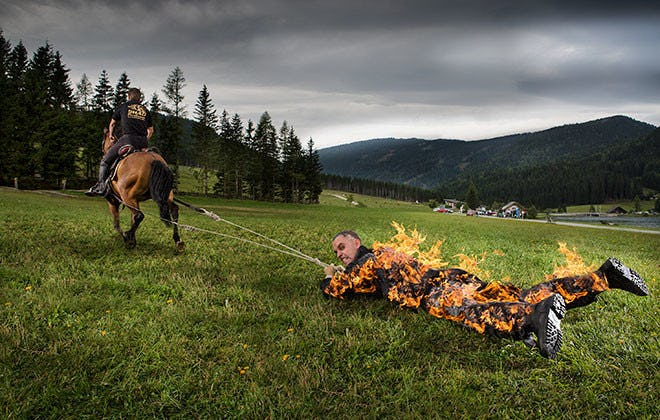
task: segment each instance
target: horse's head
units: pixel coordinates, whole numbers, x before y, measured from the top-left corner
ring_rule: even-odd
[[[114,136],[108,129],[109,128],[104,128],[103,152],[103,154],[107,153],[108,149],[116,142],[116,138]]]

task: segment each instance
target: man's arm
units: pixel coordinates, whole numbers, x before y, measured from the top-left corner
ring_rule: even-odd
[[[116,120],[112,118],[111,119],[108,128],[109,132],[111,136],[114,136],[114,129],[116,124]]]
[[[344,271],[338,271],[336,267],[330,266],[336,271],[328,277],[331,272],[331,268],[325,268],[326,277],[321,283],[321,289],[324,295],[342,299],[348,295],[353,294],[374,294],[378,292],[377,287],[377,282],[378,276],[375,265],[375,258],[373,254],[368,254],[356,265],[348,268]]]
[[[335,268],[331,266],[324,269],[326,276],[321,282],[320,285],[321,290],[326,297],[333,297],[343,299],[345,293],[352,289],[351,284],[347,277],[344,273],[334,271],[332,274],[329,270]]]

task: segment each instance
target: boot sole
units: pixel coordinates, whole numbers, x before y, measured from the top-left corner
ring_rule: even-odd
[[[560,295],[556,294],[547,299],[553,299],[549,303],[549,307],[540,332],[539,333],[539,349],[542,355],[551,359],[555,359],[557,354],[561,348],[562,344],[563,335],[561,330],[560,321],[565,315],[566,308],[564,299]]]
[[[605,274],[610,284],[610,288],[617,288],[634,294],[640,296],[647,296],[649,293],[647,285],[638,273],[623,264],[617,258],[609,258],[601,269]]]

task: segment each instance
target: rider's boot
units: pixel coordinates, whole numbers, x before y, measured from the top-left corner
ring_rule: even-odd
[[[84,195],[91,196],[98,195],[102,196],[105,195],[106,187],[106,179],[108,175],[109,168],[105,161],[101,161],[99,168],[99,175],[97,184],[89,189]]]

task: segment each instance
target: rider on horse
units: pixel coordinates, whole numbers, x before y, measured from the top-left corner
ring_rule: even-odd
[[[106,191],[106,180],[110,167],[117,158],[120,148],[125,145],[131,145],[137,150],[143,149],[148,147],[148,140],[153,133],[153,127],[151,115],[147,108],[141,104],[141,99],[142,95],[139,89],[135,88],[130,88],[127,93],[128,101],[117,108],[114,113],[110,121],[108,129],[111,136],[118,120],[121,122],[122,136],[107,152],[102,159],[100,165],[98,183],[89,189],[85,194],[89,196],[98,195],[104,195]]]

